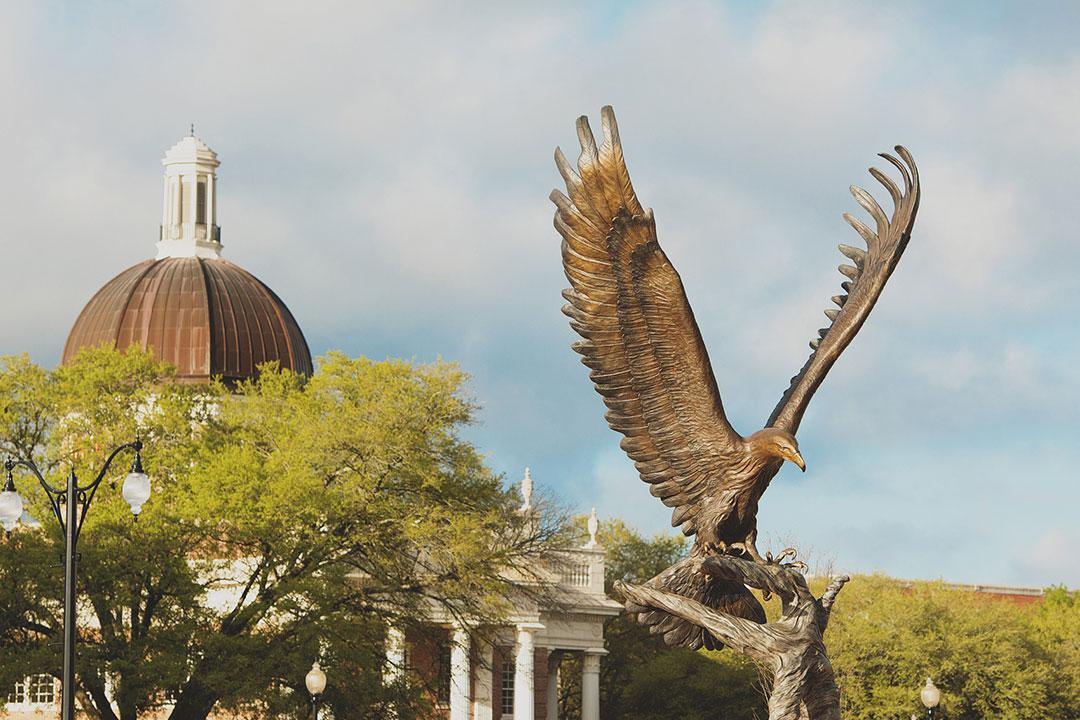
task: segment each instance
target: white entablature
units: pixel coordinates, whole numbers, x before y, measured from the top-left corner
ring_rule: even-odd
[[[193,132],[179,141],[167,151],[162,161],[164,167],[163,212],[156,260],[171,257],[190,257],[219,258],[221,253],[220,230],[217,224],[216,171],[220,163],[215,152],[195,136]]]

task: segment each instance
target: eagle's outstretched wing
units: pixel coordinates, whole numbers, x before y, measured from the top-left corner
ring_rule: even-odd
[[[550,198],[556,204],[555,227],[563,237],[562,252],[564,269],[572,287],[563,293],[569,304],[562,309],[583,339],[574,345],[609,410],[605,416],[611,428],[625,435],[621,444],[654,494],[673,510],[672,523],[688,535],[696,532],[703,498],[714,494],[741,439],[727,420],[705,348],[679,276],[658,245],[652,213],[644,210],[636,197],[624,161],[615,119],[610,106],[601,110],[605,142],[598,149],[585,116],[577,121],[581,152],[576,173],[558,149],[555,156],[570,197],[554,190]]]
[[[908,243],[920,200],[919,173],[910,153],[903,146],[895,146],[900,159],[886,153],[879,155],[898,169],[903,177],[904,189],[900,189],[889,177],[874,167],[868,171],[886,188],[893,200],[894,208],[891,219],[866,190],[853,186],[850,190],[855,199],[875,220],[875,230],[871,229],[848,213],[843,216],[866,242],[867,250],[840,244],[839,250],[855,264],[841,265],[838,270],[850,279],[841,284],[846,294],[831,298],[838,308],[824,311],[831,321],[810,344],[813,352],[778,403],[766,425],[783,429],[795,434],[811,398],[836,360],[856,335],[870,313]]]

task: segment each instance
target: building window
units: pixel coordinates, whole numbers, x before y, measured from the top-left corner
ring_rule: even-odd
[[[33,675],[29,680],[29,702],[34,703],[51,704],[55,703],[55,680],[51,675],[45,674]]]
[[[47,674],[39,674],[17,681],[13,689],[7,696],[7,703],[16,704],[56,704],[56,684],[54,678]]]
[[[503,659],[501,670],[500,694],[501,712],[504,715],[512,715],[514,711],[514,685],[516,669],[514,659]]]
[[[179,216],[176,224],[180,224],[188,222],[188,218],[190,210],[190,197],[191,193],[187,191],[184,185],[184,177],[179,177],[177,189],[179,197]]]
[[[25,679],[23,680],[16,681],[12,691],[7,695],[7,702],[13,704],[25,704],[27,701],[27,683]]]
[[[448,705],[450,701],[451,669],[451,648],[448,642],[443,641],[436,646],[436,661],[435,688],[436,702],[440,705]]]
[[[207,181],[201,178],[197,183],[196,221],[199,224],[206,224],[207,195]]]

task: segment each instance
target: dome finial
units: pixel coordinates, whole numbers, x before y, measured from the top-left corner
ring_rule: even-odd
[[[521,491],[523,498],[523,504],[521,508],[521,512],[529,512],[532,508],[533,481],[531,475],[530,468],[526,467],[524,472],[524,476],[521,482]]]
[[[595,506],[593,507],[587,522],[587,528],[590,538],[584,548],[593,549],[598,547],[597,534],[599,526],[598,519]]]
[[[190,137],[194,137],[195,135],[194,122],[190,123],[189,135]]]

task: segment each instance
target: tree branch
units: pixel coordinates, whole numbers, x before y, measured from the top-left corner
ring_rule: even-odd
[[[672,593],[642,586],[629,584],[619,581],[614,584],[614,590],[623,596],[626,601],[640,606],[656,608],[705,628],[726,645],[763,662],[768,661],[768,647],[772,644],[764,626],[751,621],[714,610],[694,600]]]
[[[850,581],[850,577],[846,575],[833,579],[823,594],[820,601],[822,606],[825,611],[831,611],[831,608],[834,603],[837,596],[845,584]]]

